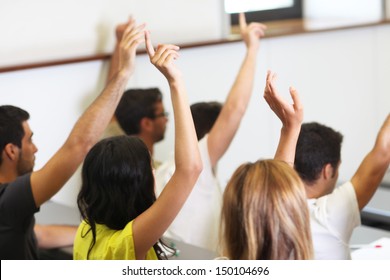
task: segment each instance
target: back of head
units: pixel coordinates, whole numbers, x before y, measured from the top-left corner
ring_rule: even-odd
[[[341,147],[343,136],[331,128],[315,122],[310,123],[306,123],[302,125],[297,145],[295,159],[295,168],[303,181],[309,185],[315,182],[319,177],[321,170],[329,162],[336,171],[337,166],[341,159]]]
[[[23,127],[22,123],[30,118],[29,113],[22,109],[11,105],[4,105],[0,107],[0,151],[3,151],[6,145],[10,143],[14,144],[20,148],[21,147],[22,139],[25,133]],[[0,165],[3,159],[0,156]]]
[[[222,104],[218,102],[200,102],[194,104],[190,107],[198,140],[202,139],[207,133],[209,133],[219,115],[222,108]]]
[[[118,230],[123,229],[128,223],[151,206],[155,200],[154,187],[154,179],[151,164],[151,159],[150,154],[145,144],[138,137],[120,136],[103,139],[94,146],[87,155],[84,162],[82,170],[82,185],[77,200],[79,209],[83,217],[93,228],[95,223],[104,224],[111,229]]]
[[[260,259],[274,260],[283,259],[312,259],[312,246],[309,217],[304,186],[296,172],[285,162],[274,160],[264,160],[253,163],[243,164],[237,169],[228,183],[223,198],[222,221],[221,231],[223,244],[223,254],[230,259],[247,259],[251,260]]]
[[[156,103],[162,101],[162,95],[161,91],[157,88],[150,88],[146,89],[130,89],[125,91],[119,103],[115,112],[115,116],[119,124],[124,131],[128,135],[136,135],[140,133],[140,123],[143,117],[148,117],[153,118],[155,113],[155,107]]]

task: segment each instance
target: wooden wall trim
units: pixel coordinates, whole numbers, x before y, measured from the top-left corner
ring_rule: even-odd
[[[314,21],[310,21],[303,19],[295,19],[291,20],[274,21],[266,23],[268,27],[265,39],[266,38],[294,35],[309,33],[343,30],[347,29],[369,27],[390,24],[390,20],[384,20],[372,22],[366,22],[358,21],[352,22],[350,21],[344,24],[336,25],[329,22],[324,22],[319,24]],[[106,60],[111,58],[111,53],[103,53],[94,55],[64,59],[23,64],[0,67],[0,73],[11,72],[46,67],[93,61]],[[241,40],[239,35],[239,31],[237,27],[232,27],[232,35],[225,39],[211,41],[199,42],[188,44],[180,45],[181,49],[203,47],[237,42]],[[140,50],[138,54],[145,54],[145,50]],[[315,28],[311,28],[310,26],[316,26]]]

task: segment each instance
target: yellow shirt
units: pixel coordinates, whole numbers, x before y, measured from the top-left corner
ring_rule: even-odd
[[[133,221],[130,221],[123,230],[113,230],[104,225],[100,224],[96,224],[96,242],[89,255],[89,260],[136,260],[132,228]],[[92,232],[87,230],[91,228],[84,220],[78,228],[74,243],[73,254],[73,258],[76,260],[86,260],[87,258],[89,248],[92,241]],[[153,247],[147,252],[145,260],[157,260],[157,257]]]

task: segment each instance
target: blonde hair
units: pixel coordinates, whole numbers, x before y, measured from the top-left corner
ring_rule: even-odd
[[[222,254],[230,259],[247,259],[251,260],[260,259],[279,260],[292,259],[311,259],[313,255],[312,241],[310,227],[310,222],[304,186],[294,169],[285,162],[274,160],[262,160],[254,163],[243,164],[237,169],[228,183],[223,198],[223,202],[221,226]]]

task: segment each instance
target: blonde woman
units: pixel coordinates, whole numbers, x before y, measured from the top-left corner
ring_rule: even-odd
[[[311,259],[313,250],[310,229],[310,223],[305,190],[303,184],[292,166],[295,154],[295,148],[303,118],[303,109],[297,92],[294,88],[290,88],[290,93],[294,103],[291,105],[281,98],[275,87],[275,74],[268,72],[264,97],[271,108],[283,123],[279,144],[274,159],[266,160],[260,160],[254,163],[245,163],[236,170],[228,183],[224,193],[223,201],[221,230],[222,250],[222,255],[230,259],[247,259],[251,260],[260,259],[278,260],[299,259]]]

